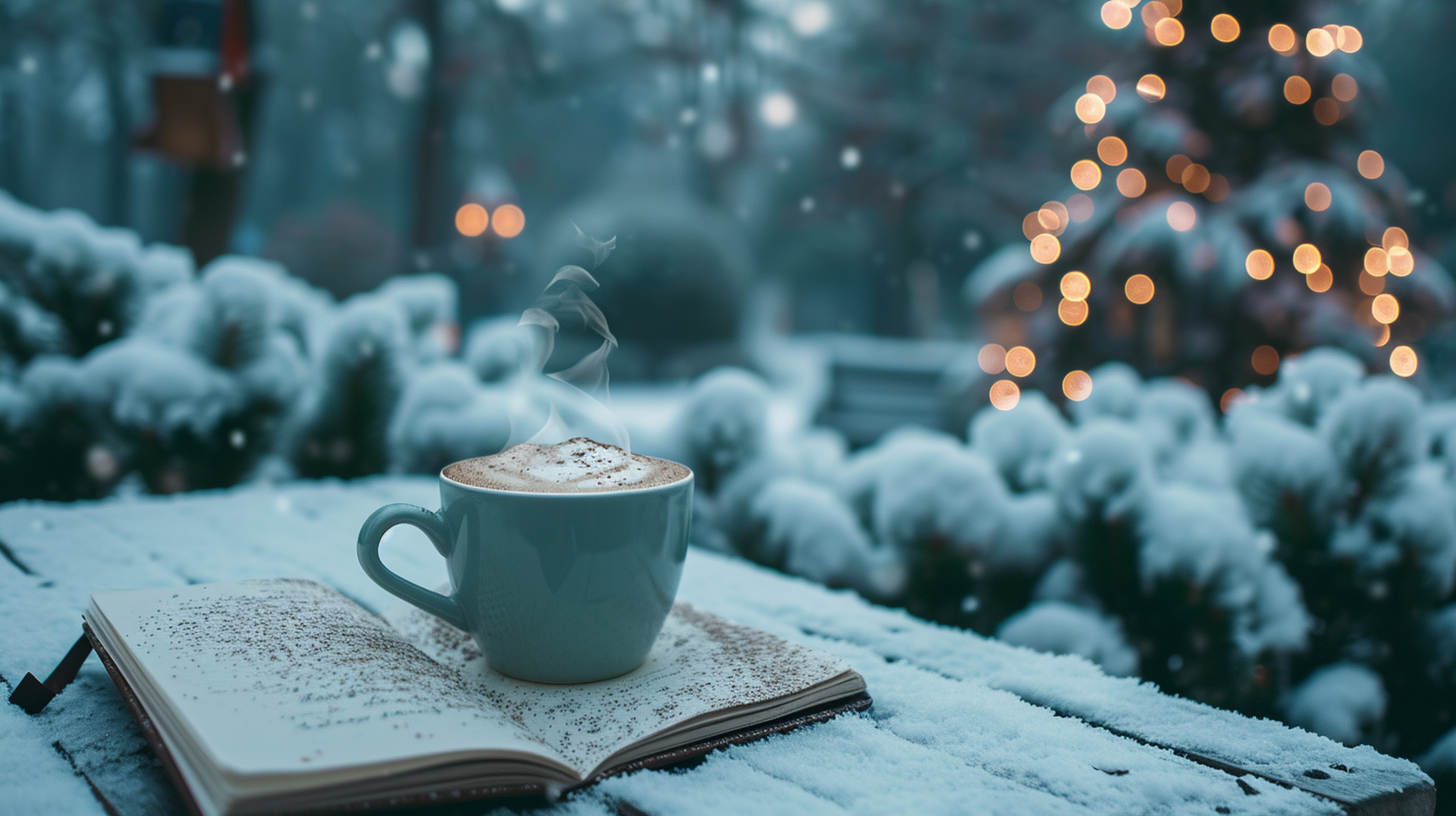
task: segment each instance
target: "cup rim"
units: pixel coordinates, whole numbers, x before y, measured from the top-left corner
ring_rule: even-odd
[[[694,471],[686,465],[672,460],[662,459],[682,467],[687,471],[687,475],[680,479],[668,483],[641,487],[627,487],[619,489],[572,492],[560,492],[517,490],[481,486],[461,482],[445,475],[445,470],[459,461],[446,466],[438,472],[439,481],[467,490],[490,494],[537,497],[545,499],[552,498],[573,499],[580,500],[585,497],[608,496],[626,494],[635,495],[668,490],[692,483],[696,477]]]

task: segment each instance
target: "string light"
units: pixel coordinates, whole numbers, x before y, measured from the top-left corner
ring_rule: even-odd
[[[1374,150],[1366,150],[1359,154],[1357,161],[1357,169],[1362,177],[1372,180],[1379,178],[1384,173],[1384,161],[1382,156]]]
[[[1225,13],[1220,13],[1213,17],[1210,26],[1213,37],[1220,42],[1228,43],[1237,39],[1240,34],[1240,26],[1235,17]]]
[[[1180,181],[1188,192],[1195,194],[1201,194],[1208,189],[1213,178],[1207,168],[1200,164],[1192,163],[1183,170]]]
[[[1284,97],[1291,103],[1298,105],[1303,104],[1311,99],[1312,91],[1310,83],[1301,76],[1294,75],[1286,79],[1283,88]]]
[[[1290,26],[1280,23],[1271,27],[1268,36],[1268,42],[1273,50],[1282,54],[1292,51],[1297,45],[1297,36]]]
[[[1186,201],[1176,201],[1168,207],[1166,218],[1169,225],[1175,230],[1182,232],[1190,231],[1196,224],[1196,212],[1191,204]]]
[[[1139,273],[1129,277],[1125,283],[1124,290],[1125,295],[1130,302],[1137,305],[1144,305],[1152,300],[1155,292],[1155,287],[1153,281],[1147,275]]]
[[[1132,16],[1131,10],[1119,0],[1108,0],[1103,5],[1101,11],[1101,18],[1105,25],[1112,29],[1117,30],[1123,29],[1131,22]]]
[[[1279,367],[1280,357],[1278,353],[1271,345],[1261,345],[1255,349],[1251,356],[1251,365],[1258,374],[1266,376],[1273,375]]]
[[[1305,190],[1304,199],[1307,206],[1313,211],[1320,212],[1327,210],[1332,202],[1332,196],[1328,186],[1322,183],[1316,182],[1308,185]]]
[[[1275,264],[1272,255],[1264,249],[1255,249],[1249,253],[1246,259],[1246,270],[1250,277],[1256,280],[1266,280],[1272,276]]]
[[[995,408],[1004,411],[1008,411],[1012,409],[1018,404],[1020,396],[1020,389],[1015,383],[1009,380],[999,380],[991,386],[989,394],[991,403]]]
[[[1303,274],[1307,275],[1316,271],[1321,263],[1321,255],[1318,249],[1311,244],[1305,243],[1295,248],[1293,255],[1293,262],[1296,269]]]
[[[1339,50],[1348,53],[1353,53],[1357,51],[1362,47],[1363,41],[1363,37],[1357,28],[1348,25],[1339,27],[1339,32],[1336,38],[1336,44]]]
[[[1354,78],[1347,74],[1342,73],[1335,76],[1332,81],[1332,96],[1342,102],[1349,102],[1355,99],[1358,94],[1358,83]]]
[[[1079,402],[1088,398],[1092,392],[1093,382],[1089,374],[1081,370],[1072,370],[1063,379],[1062,387],[1064,395],[1070,400]]]
[[[1336,47],[1334,38],[1326,29],[1319,28],[1309,30],[1306,36],[1305,45],[1310,54],[1316,57],[1325,57],[1334,51]]]
[[[462,236],[475,237],[480,235],[486,230],[489,220],[488,211],[478,203],[467,203],[458,209],[455,216],[455,226]]]
[[[1159,20],[1154,27],[1154,36],[1157,42],[1164,46],[1175,46],[1183,41],[1185,33],[1182,23],[1172,16]]]
[[[1319,293],[1327,292],[1331,287],[1333,283],[1333,276],[1332,272],[1328,266],[1324,264],[1320,264],[1315,271],[1307,275],[1305,279],[1307,285],[1310,290]]]
[[[1394,374],[1403,377],[1411,377],[1418,368],[1418,359],[1416,353],[1410,346],[1400,345],[1392,350],[1390,358],[1390,366]]]
[[[1112,166],[1118,166],[1124,163],[1128,156],[1128,150],[1126,144],[1119,138],[1115,136],[1107,136],[1099,141],[1097,151],[1099,159],[1105,164]]]
[[[1090,280],[1087,275],[1079,271],[1073,271],[1065,274],[1061,279],[1059,289],[1064,298],[1074,301],[1081,301],[1086,299],[1090,292]]]
[[[1036,363],[1035,355],[1030,349],[1024,346],[1016,346],[1006,351],[1005,363],[1006,371],[1014,377],[1026,377],[1034,371]]]
[[[1050,264],[1056,261],[1060,254],[1060,244],[1057,237],[1044,233],[1032,239],[1030,250],[1032,258],[1037,262],[1043,264]]]
[[[1071,169],[1071,180],[1077,188],[1084,191],[1094,189],[1100,183],[1102,174],[1098,165],[1090,160],[1083,159],[1076,162]]]
[[[1134,198],[1141,196],[1145,192],[1147,185],[1146,180],[1142,172],[1134,168],[1123,169],[1118,175],[1116,183],[1119,192],[1125,197]]]
[[[1379,294],[1373,300],[1371,306],[1371,313],[1375,320],[1382,324],[1392,324],[1398,319],[1400,312],[1400,306],[1395,297],[1389,294]]]
[[[1109,104],[1115,99],[1117,91],[1115,83],[1108,77],[1104,75],[1095,75],[1089,79],[1086,88],[1087,92],[1095,95],[1105,104]]]
[[[1408,276],[1414,269],[1414,258],[1409,249],[1398,245],[1390,248],[1387,253],[1390,274],[1400,277]]]
[[[1075,113],[1084,124],[1096,124],[1104,118],[1106,110],[1106,104],[1103,99],[1094,93],[1087,93],[1078,98],[1075,104]]]
[[[1069,326],[1077,326],[1082,324],[1088,316],[1089,309],[1086,301],[1075,301],[1064,299],[1058,304],[1058,317],[1065,324]]]
[[[1389,270],[1389,260],[1386,251],[1380,247],[1372,247],[1365,253],[1363,264],[1365,272],[1376,277],[1381,277],[1387,274]]]
[[[1408,249],[1410,245],[1408,237],[1405,231],[1398,227],[1389,227],[1382,233],[1382,247],[1388,252],[1395,247],[1402,247]]]
[[[1149,102],[1156,102],[1162,100],[1166,93],[1166,86],[1163,80],[1157,74],[1148,74],[1139,79],[1135,90],[1141,98]]]
[[[1001,345],[994,343],[990,343],[983,346],[977,356],[978,364],[984,373],[995,376],[1005,370],[1006,349]]]
[[[513,204],[504,204],[496,209],[491,219],[491,225],[496,234],[503,238],[512,238],[518,235],[523,231],[525,224],[525,217],[521,208]]]

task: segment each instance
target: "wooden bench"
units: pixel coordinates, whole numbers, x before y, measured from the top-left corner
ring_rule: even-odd
[[[525,807],[576,814],[746,812],[825,813],[942,812],[946,813],[1429,814],[1437,792],[1416,766],[1365,747],[1350,748],[1276,722],[1250,719],[1169,696],[1134,680],[1107,677],[1081,659],[1043,655],[924,622],[863,600],[709,553],[691,552],[678,597],[738,620],[843,655],[865,676],[875,703],[869,711],[716,753],[690,769],[646,771],[611,779],[558,803],[524,803]],[[243,487],[228,491],[71,504],[17,503],[0,507],[0,690],[7,695],[28,670],[43,677],[79,636],[81,615],[92,589],[144,587],[283,575],[324,581],[376,611],[394,602],[359,571],[353,551],[358,525],[379,504],[400,500],[437,507],[435,480],[423,478],[373,478],[350,483],[325,482]],[[167,814],[184,810],[100,665],[92,657],[73,684],[34,717],[9,704],[0,708],[0,813]],[[385,560],[419,583],[444,581],[443,562],[415,531],[400,529],[385,542]]]

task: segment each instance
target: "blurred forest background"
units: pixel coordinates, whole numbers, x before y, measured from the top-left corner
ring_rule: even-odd
[[[683,460],[697,472],[694,542],[1021,645],[1075,654],[1174,692],[1415,758],[1444,785],[1456,784],[1456,400],[1456,151],[1456,6],[1446,0],[239,0],[0,0],[0,499],[79,499],[293,478],[429,472],[516,439],[523,413],[539,427],[555,386],[516,322],[563,264],[582,264],[601,285],[562,322],[546,371],[610,349],[613,406],[638,451]]]

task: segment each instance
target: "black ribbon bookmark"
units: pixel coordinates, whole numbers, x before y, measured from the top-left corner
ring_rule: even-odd
[[[15,689],[9,698],[9,702],[20,707],[29,714],[34,715],[43,710],[54,697],[73,681],[86,659],[92,651],[92,644],[84,634],[74,644],[60,663],[43,682],[36,678],[34,674],[28,672]]]

